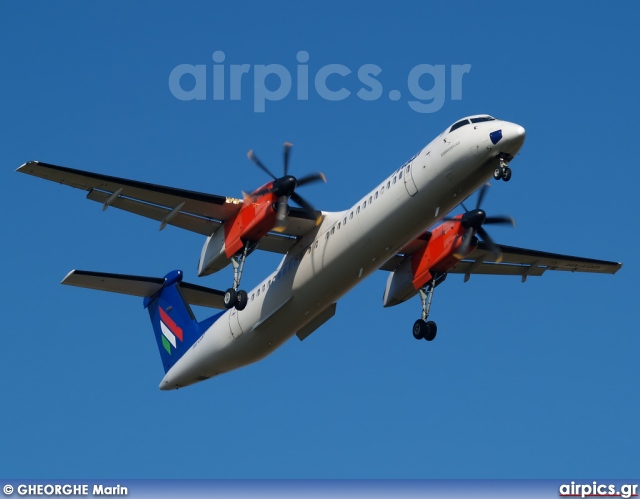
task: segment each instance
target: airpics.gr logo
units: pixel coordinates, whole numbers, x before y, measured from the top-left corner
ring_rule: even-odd
[[[161,307],[159,307],[160,317],[160,325],[162,333],[162,338],[161,336],[162,343],[166,351],[171,355],[172,353],[171,347],[176,350],[177,347],[176,336],[182,343],[183,339],[183,331],[169,316]]]

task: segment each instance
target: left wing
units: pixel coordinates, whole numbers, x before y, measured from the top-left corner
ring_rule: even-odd
[[[35,161],[31,161],[19,167],[17,171],[87,191],[87,199],[103,204],[103,210],[110,206],[134,213],[160,222],[160,230],[168,224],[204,235],[209,236],[226,220],[238,213],[244,200],[142,182],[63,167]],[[293,242],[291,238],[302,236],[315,227],[315,223],[305,211],[291,206],[285,230],[281,233],[270,233],[260,248],[270,251],[286,252]]]
[[[502,245],[497,245],[502,252],[502,259],[501,263],[496,263],[488,247],[484,242],[480,241],[476,249],[450,269],[448,273],[465,274],[465,283],[472,274],[499,275],[512,275],[521,276],[522,282],[525,282],[528,276],[540,276],[548,270],[558,271],[585,272],[614,274],[622,267],[622,263],[564,255]],[[383,265],[382,270],[394,271],[400,264],[412,251],[407,251],[402,255],[396,255]],[[419,238],[406,248],[415,250],[414,246],[427,243]]]
[[[477,248],[464,259],[450,269],[449,273],[465,274],[465,283],[469,278],[471,274],[512,275],[520,275],[523,283],[530,276],[540,276],[547,270],[559,271],[584,272],[614,274],[622,267],[621,263],[538,251],[502,245],[498,245],[503,257],[501,263],[496,263],[486,243],[480,242]]]

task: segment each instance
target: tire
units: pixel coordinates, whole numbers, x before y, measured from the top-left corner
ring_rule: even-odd
[[[501,178],[503,178],[503,171],[502,167],[496,167],[493,173],[493,175],[494,179],[498,180]]]
[[[503,177],[502,177],[505,182],[507,182],[511,179],[512,173],[512,172],[510,168],[505,168],[503,175]]]
[[[223,301],[224,303],[225,308],[230,309],[234,307],[236,305],[237,301],[237,295],[236,291],[232,288],[229,288],[225,293]]]
[[[432,341],[435,339],[437,332],[437,327],[436,323],[432,321],[428,321],[425,325],[425,331],[424,338],[428,341]]]
[[[418,319],[414,324],[413,329],[413,335],[415,339],[420,340],[424,338],[425,336],[425,332],[427,323],[423,320],[422,319]]]
[[[248,297],[247,292],[243,290],[239,290],[237,293],[235,308],[239,311],[243,310],[246,306],[248,301]]]

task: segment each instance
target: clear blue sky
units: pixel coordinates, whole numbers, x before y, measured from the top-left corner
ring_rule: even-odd
[[[0,173],[3,228],[2,410],[0,416],[0,475],[15,478],[268,478],[584,478],[638,476],[639,450],[638,228],[638,7],[636,3],[476,2],[415,2],[375,7],[370,2],[274,3],[40,2],[0,4]],[[147,313],[136,298],[59,286],[59,281],[73,268],[160,276],[173,269],[184,269],[188,281],[223,289],[231,282],[231,271],[198,280],[195,270],[203,238],[171,227],[159,233],[157,223],[84,200],[83,192],[13,172],[24,161],[35,160],[233,197],[268,180],[245,156],[252,147],[274,171],[280,168],[282,142],[293,141],[292,170],[298,174],[323,170],[329,183],[303,189],[318,209],[337,210],[347,207],[459,117],[486,112],[526,127],[527,143],[512,164],[513,180],[495,183],[484,206],[489,214],[509,213],[518,221],[517,229],[491,228],[493,238],[504,244],[624,262],[617,276],[548,274],[521,284],[518,278],[451,276],[435,294],[432,317],[440,327],[434,343],[414,341],[410,328],[421,311],[418,299],[389,310],[380,305],[386,274],[375,274],[339,302],[336,317],[302,343],[295,338],[262,362],[183,390],[165,393],[156,388],[163,374]],[[446,99],[437,112],[419,114],[408,105],[407,76],[419,63],[446,66]],[[254,113],[253,82],[257,65],[280,64],[295,77],[289,96]],[[239,100],[212,100],[213,52],[225,52],[225,65],[250,64]],[[169,90],[169,73],[180,64],[207,65],[206,100],[179,101]],[[352,91],[347,99],[328,102],[312,87],[315,74],[327,64],[345,64],[353,73],[329,78],[329,87]],[[382,96],[373,102],[359,99],[357,69],[366,63],[381,67]],[[244,281],[249,288],[278,263],[274,255],[252,255]],[[309,52],[309,100],[296,99],[297,53]],[[461,101],[450,98],[450,67],[470,63],[471,71],[463,77]],[[391,89],[401,91],[399,101],[388,98]]]

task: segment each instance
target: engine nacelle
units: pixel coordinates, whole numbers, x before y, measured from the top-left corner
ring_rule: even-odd
[[[223,223],[212,236],[208,237],[203,247],[198,267],[198,276],[204,276],[218,271],[228,266],[232,257],[244,249],[246,242],[257,242],[275,227],[277,213],[273,206],[277,199],[274,194],[269,192],[255,199],[246,198],[237,214]],[[269,187],[269,183],[261,189]]]
[[[203,247],[198,265],[198,276],[200,277],[214,273],[224,268],[231,263],[226,251],[224,225],[221,225],[215,233],[207,238]]]
[[[389,307],[394,306],[403,302],[411,298],[419,292],[413,285],[413,274],[411,262],[411,258],[406,258],[395,271],[391,272],[388,278],[383,298],[383,307]]]
[[[415,296],[421,288],[433,280],[433,276],[443,276],[466,255],[457,255],[456,251],[460,248],[465,231],[460,222],[460,217],[451,221],[446,222],[433,230],[427,243],[421,248],[412,252],[388,278],[383,299],[383,303],[386,308],[403,302]],[[467,254],[474,250],[477,243],[472,242]]]

